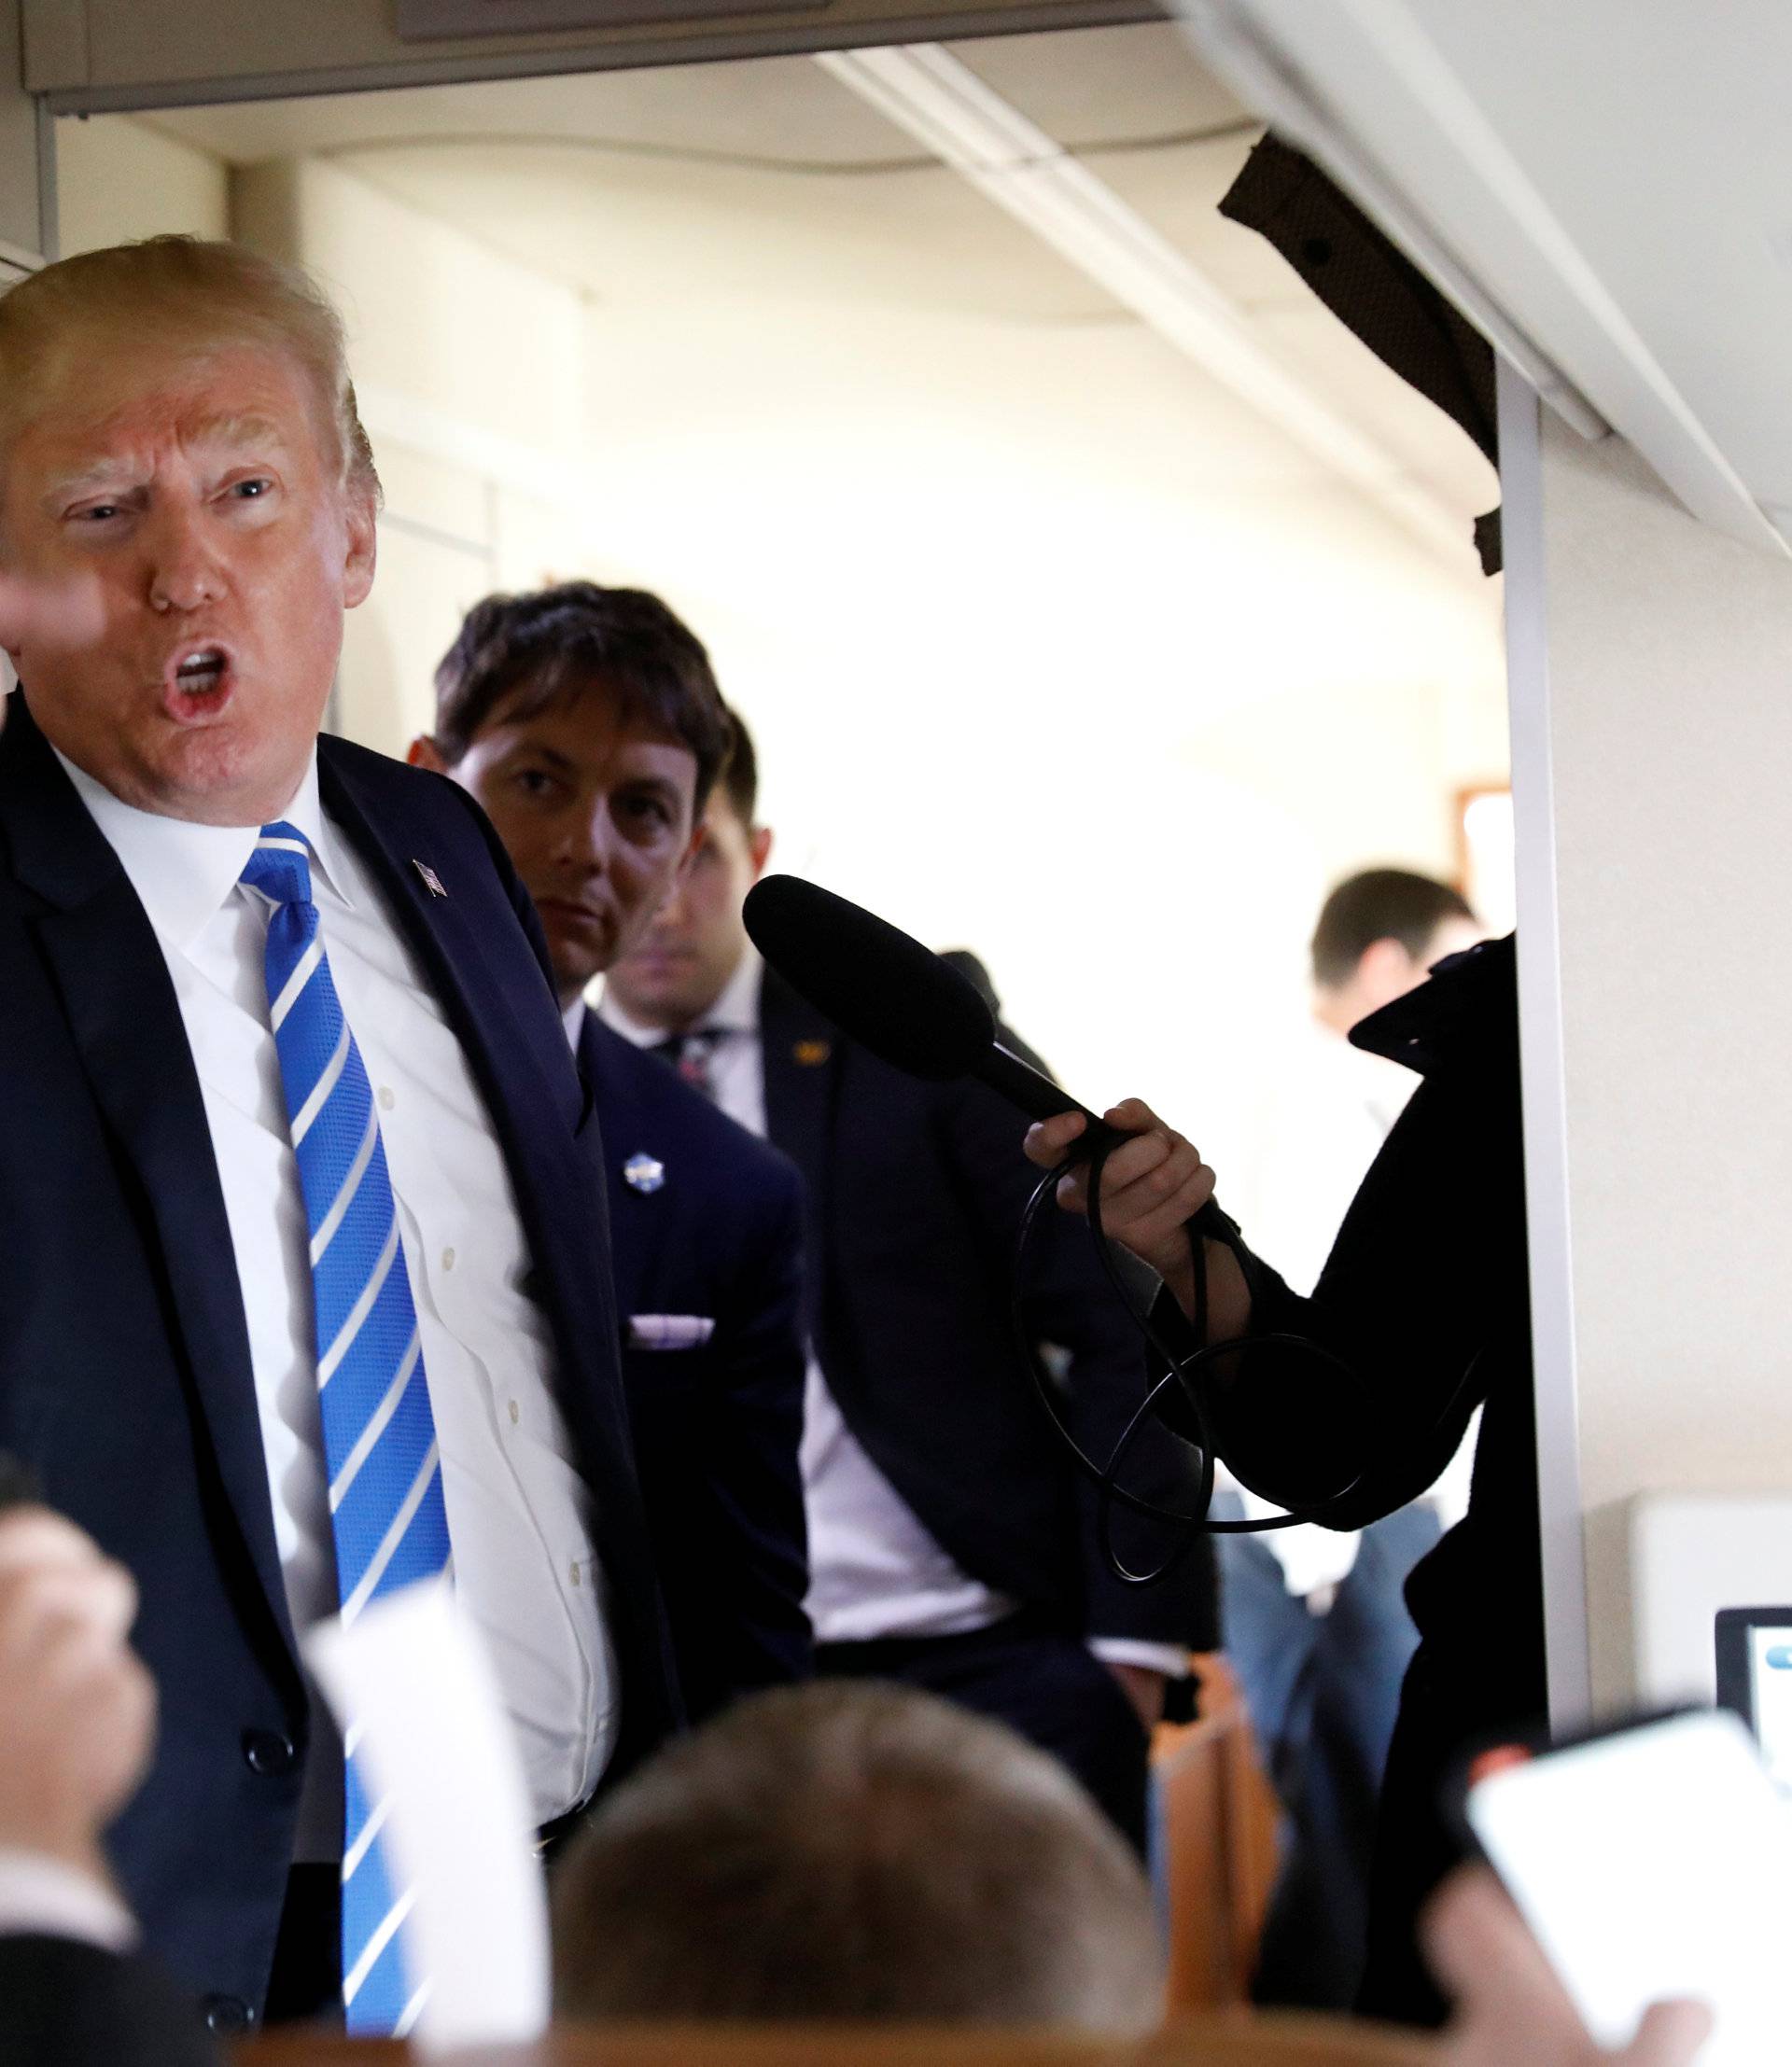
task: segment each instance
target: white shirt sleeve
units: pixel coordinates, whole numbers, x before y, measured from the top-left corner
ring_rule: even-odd
[[[0,1935],[45,1935],[75,1940],[119,1953],[133,1949],[139,1936],[134,1920],[114,1892],[96,1878],[42,1854],[0,1847]]]

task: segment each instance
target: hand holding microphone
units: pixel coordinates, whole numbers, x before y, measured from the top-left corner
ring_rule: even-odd
[[[1319,1498],[1278,1499],[1291,1513],[1267,1521],[1211,1521],[1208,1515],[1217,1447],[1215,1413],[1238,1378],[1240,1351],[1299,1353],[1320,1371],[1327,1393],[1356,1375],[1330,1348],[1290,1334],[1251,1334],[1252,1299],[1239,1229],[1213,1198],[1214,1175],[1195,1148],[1141,1101],[1128,1100],[1099,1117],[1005,1044],[988,999],[959,970],[876,915],[812,884],[782,874],[763,879],[745,900],[745,929],[767,962],[824,1017],[890,1067],[934,1082],[973,1077],[1037,1122],[1025,1139],[1026,1154],[1048,1173],[1061,1171],[1057,1202],[1090,1219],[1109,1278],[1161,1368],[1109,1459],[1091,1459],[1066,1424],[1025,1326],[1018,1296],[1013,1312],[1016,1348],[1077,1467],[1099,1487],[1104,1530],[1109,1501],[1181,1527],[1181,1542],[1153,1572],[1129,1571],[1109,1545],[1111,1569],[1127,1584],[1148,1585],[1164,1576],[1198,1531],[1229,1532],[1288,1526],[1351,1494],[1362,1470],[1346,1470]],[[1140,1430],[1154,1414],[1192,1445],[1200,1463],[1197,1500],[1185,1515],[1139,1498],[1119,1483],[1118,1473]],[[1167,1330],[1154,1306],[1141,1306],[1114,1263],[1115,1242],[1146,1264],[1169,1288],[1193,1329]],[[1034,1221],[1048,1194],[1042,1181],[1017,1228],[1017,1285]]]
[[[1057,1131],[1034,1134],[1061,1147],[1044,1166],[1053,1167],[1080,1140],[1091,1148],[1099,1140],[1119,1158],[1127,1182],[1148,1178],[1152,1159],[1117,1138],[1146,1125],[1169,1134],[1142,1104],[1115,1110],[1143,1116],[1114,1128],[1071,1098],[1052,1080],[1005,1045],[989,1003],[965,975],[913,938],[857,904],[799,878],[777,874],[763,879],[747,897],[743,915],[747,931],[768,963],[818,1011],[875,1055],[908,1074],[937,1082],[970,1077],[984,1082],[1028,1116]],[[1219,1243],[1237,1237],[1236,1227],[1212,1201],[1213,1176],[1208,1170],[1203,1191],[1194,1182],[1177,1188],[1188,1205],[1175,1227],[1189,1220]],[[1106,1210],[1110,1188],[1104,1183],[1101,1207]]]
[[[1212,1198],[1216,1177],[1193,1144],[1167,1125],[1141,1099],[1127,1099],[1102,1115],[1102,1124],[1127,1138],[1108,1155],[1101,1173],[1100,1206],[1104,1232],[1156,1272],[1188,1316],[1195,1313],[1194,1253],[1187,1230]],[[1242,1334],[1248,1326],[1250,1301],[1242,1274],[1227,1248],[1218,1244],[1209,1254],[1210,1334],[1222,1339]],[[1060,1166],[1089,1124],[1079,1110],[1036,1123],[1025,1138],[1028,1158],[1045,1171]],[[1089,1205],[1089,1166],[1080,1164],[1059,1182],[1056,1197],[1064,1209],[1086,1216]]]
[[[1238,1229],[1213,1200],[1214,1175],[1189,1142],[1167,1127],[1141,1101],[1130,1100],[1099,1118],[1002,1043],[990,1003],[962,973],[907,934],[848,901],[800,878],[780,875],[764,878],[745,900],[746,930],[767,961],[822,1014],[890,1066],[932,1082],[972,1077],[988,1085],[1035,1122],[1025,1145],[1030,1160],[1050,1171],[1084,1147],[1105,1149],[1100,1197],[1103,1230],[1158,1273],[1192,1319],[1200,1308],[1193,1236],[1206,1238],[1209,1337],[1231,1338],[1248,1322],[1250,1300],[1242,1272],[1230,1252]],[[1081,1166],[1057,1187],[1061,1206],[1087,1214],[1088,1169]]]

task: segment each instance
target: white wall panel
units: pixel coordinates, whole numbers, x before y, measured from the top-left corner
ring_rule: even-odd
[[[1792,1010],[1792,885],[1784,832],[1792,801],[1792,567],[1701,526],[1675,503],[1634,452],[1616,440],[1591,446],[1546,417],[1541,468],[1542,555],[1533,591],[1547,650],[1547,732],[1553,780],[1568,1220],[1593,1697],[1607,1705],[1632,1695],[1625,1502],[1636,1493],[1777,1491],[1792,1481],[1792,1354],[1785,1292],[1792,1209],[1792,1096],[1787,1062]]]

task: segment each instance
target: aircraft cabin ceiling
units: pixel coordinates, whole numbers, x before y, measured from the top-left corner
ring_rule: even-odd
[[[847,300],[981,314],[1076,333],[1141,321],[1093,277],[1003,211],[815,59],[776,58],[158,111],[143,120],[239,166],[301,155],[323,159],[603,302],[674,309],[721,297]],[[1215,212],[1262,127],[1169,23],[1155,23],[979,39],[945,47],[984,84],[1095,176],[1230,305],[1267,360],[1356,429],[1393,485],[1432,524],[1438,555],[1478,584],[1469,525],[1499,495],[1492,471],[1461,431],[1387,370],[1323,309],[1265,242]],[[1190,408],[1210,410],[1221,446],[1248,439],[1284,475],[1302,469],[1327,482],[1312,457],[1228,393],[1191,377]]]
[[[1444,286],[1456,274],[1489,318],[1490,332],[1528,343],[1596,413],[1637,446],[1694,513],[1752,544],[1792,551],[1792,7],[1771,0],[1179,0],[1206,52],[1281,133],[1313,151]]]

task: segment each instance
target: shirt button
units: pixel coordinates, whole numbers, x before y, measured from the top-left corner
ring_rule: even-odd
[[[232,1996],[213,1994],[204,2000],[204,2016],[207,2028],[215,2034],[229,2035],[242,2032],[249,2029],[255,2021],[254,2012],[247,2004]]]
[[[378,1101],[383,1110],[391,1110],[396,1103],[395,1095],[389,1087],[383,1085],[377,1091]]]
[[[251,1728],[245,1731],[243,1739],[243,1750],[245,1762],[251,1771],[260,1777],[282,1777],[291,1772],[297,1762],[295,1747],[287,1738],[273,1731]]]
[[[581,1584],[580,1564],[573,1562],[569,1568],[571,1585],[576,1588]]]
[[[455,1250],[450,1246],[443,1249],[441,1255],[441,1266],[444,1271],[450,1271],[454,1268],[455,1260]]]
[[[520,1411],[519,1404],[514,1399],[509,1402],[509,1412],[511,1420],[513,1425],[520,1424]]]

